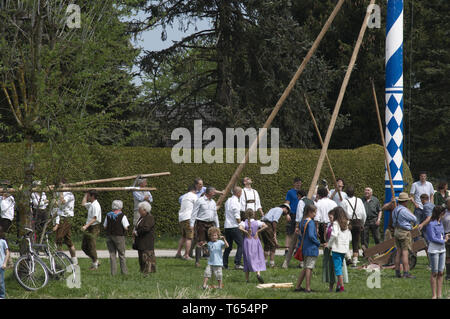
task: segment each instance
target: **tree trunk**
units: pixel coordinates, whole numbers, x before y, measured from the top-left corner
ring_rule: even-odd
[[[20,236],[24,235],[26,227],[31,229],[31,205],[30,207],[31,191],[32,185],[34,172],[33,145],[33,139],[31,133],[26,133],[25,138],[25,145],[24,168],[24,183],[21,191],[17,193],[17,197],[16,201],[18,206],[18,214],[17,218],[18,222],[18,235]],[[20,254],[22,255],[26,253],[28,248],[25,241],[20,242]]]

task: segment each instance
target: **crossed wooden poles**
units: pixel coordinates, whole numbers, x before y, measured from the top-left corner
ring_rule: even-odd
[[[266,134],[267,129],[270,125],[300,76],[329,28],[332,22],[341,8],[345,0],[340,0],[336,5],[334,9],[300,66],[274,108],[259,134],[257,139],[253,143],[247,152],[245,157],[235,171],[228,184],[223,194],[217,202],[217,206],[220,207],[228,193],[235,184],[249,159],[249,154],[254,151],[261,138]],[[355,64],[368,23],[371,12],[367,9],[352,56],[343,81],[326,136],[322,144],[322,148],[314,175],[307,197],[311,199],[318,181],[322,166],[326,156],[331,137],[349,80]],[[369,8],[375,3],[375,0],[371,0]],[[342,199],[340,192],[339,195]]]
[[[138,175],[119,177],[115,177],[111,178],[94,180],[82,181],[73,183],[69,183],[60,185],[51,185],[43,187],[36,187],[32,188],[32,192],[47,191],[52,191],[65,192],[69,191],[80,192],[85,192],[91,190],[95,190],[99,192],[116,191],[153,191],[157,189],[153,187],[136,187],[138,186],[124,187],[78,187],[83,186],[90,184],[97,184],[120,181],[136,179],[134,185],[138,179],[143,178],[151,177],[164,176],[170,175],[170,172],[162,172],[160,173],[144,174]],[[16,192],[21,189],[8,188],[3,190],[4,192],[11,193]]]

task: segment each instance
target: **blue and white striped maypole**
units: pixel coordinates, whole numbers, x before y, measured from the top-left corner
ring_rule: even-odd
[[[403,191],[403,111],[403,12],[403,0],[388,0],[387,9],[386,38],[386,81],[385,85],[386,103],[386,130],[385,134],[388,153],[388,161],[390,168],[396,196]],[[386,170],[385,181],[385,202],[391,201],[392,196],[388,174]],[[384,225],[384,231],[387,227],[389,222],[389,212],[385,212]]]

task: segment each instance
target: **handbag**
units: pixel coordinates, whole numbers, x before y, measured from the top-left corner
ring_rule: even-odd
[[[349,229],[352,230],[358,230],[358,228],[361,232],[363,230],[364,226],[361,219],[358,219],[356,214],[357,198],[355,201],[355,207],[353,207],[348,199],[346,199],[353,211],[352,218],[349,225]]]
[[[294,256],[294,258],[300,261],[303,261],[303,255],[302,251],[303,241],[305,236],[304,235],[305,234],[306,228],[308,224],[311,220],[308,220],[305,225],[304,228],[302,235],[301,245],[300,246],[297,250]]]

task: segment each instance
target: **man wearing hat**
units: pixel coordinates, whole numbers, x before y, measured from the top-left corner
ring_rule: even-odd
[[[274,257],[276,249],[278,245],[277,238],[277,234],[276,230],[278,222],[282,215],[286,216],[286,220],[289,222],[291,218],[289,214],[290,210],[290,205],[285,203],[277,207],[273,208],[268,211],[268,213],[263,216],[262,221],[266,223],[269,227],[265,228],[261,233],[261,237],[263,241],[264,245],[264,252],[266,259],[270,254],[270,267],[275,267]]]
[[[400,260],[403,265],[403,278],[416,278],[409,273],[409,261],[408,256],[411,245],[411,236],[412,224],[416,224],[417,219],[411,211],[406,207],[410,199],[407,193],[401,192],[398,198],[399,205],[392,211],[392,226],[395,228],[394,233],[395,245],[397,252],[395,259],[395,271],[397,279],[402,277],[400,270]]]

